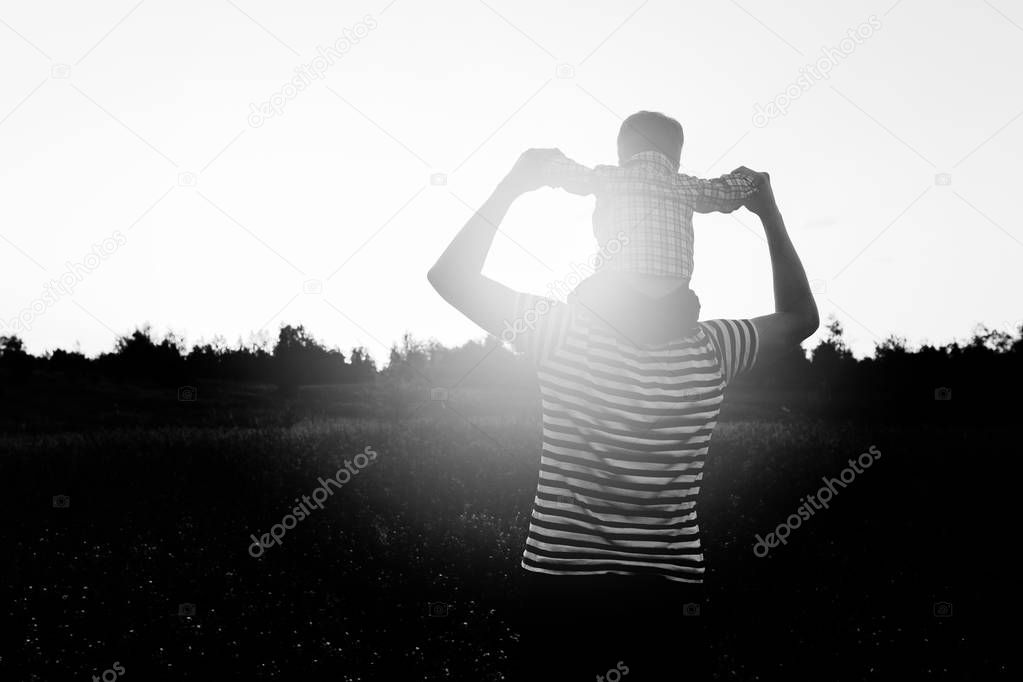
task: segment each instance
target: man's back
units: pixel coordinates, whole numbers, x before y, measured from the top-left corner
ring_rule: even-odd
[[[607,314],[596,313],[577,299],[554,306],[536,329],[517,344],[535,360],[542,398],[543,432],[539,479],[522,566],[538,572],[573,574],[615,573],[660,575],[684,582],[701,582],[704,567],[697,515],[697,498],[710,439],[728,380],[753,365],[757,349],[756,329],[749,320],[717,320],[699,324],[686,337],[652,345],[619,333]],[[537,306],[535,297],[524,297],[523,305]]]

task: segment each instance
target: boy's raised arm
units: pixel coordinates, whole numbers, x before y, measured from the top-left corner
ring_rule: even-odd
[[[544,185],[556,188],[562,188],[571,193],[584,196],[596,193],[597,173],[592,169],[582,165],[568,158],[559,150],[553,149],[542,170],[541,176]]]
[[[744,205],[756,192],[759,186],[760,179],[755,175],[742,169],[738,169],[730,173],[714,179],[703,179],[690,176],[680,176],[695,186],[696,194],[693,204],[693,210],[698,213],[709,213],[714,212],[729,213]]]

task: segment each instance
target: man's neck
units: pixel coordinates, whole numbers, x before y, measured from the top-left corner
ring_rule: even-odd
[[[643,345],[660,345],[689,335],[699,316],[699,301],[682,279],[605,271],[594,275],[581,283],[574,293],[574,301],[593,317],[594,324],[634,344]]]

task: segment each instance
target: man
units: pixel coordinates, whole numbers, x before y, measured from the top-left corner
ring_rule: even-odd
[[[429,272],[428,278],[440,295],[491,334],[500,335],[530,357],[537,371],[542,396],[543,430],[539,478],[522,565],[529,573],[522,629],[530,654],[524,673],[532,679],[571,679],[590,674],[664,680],[665,670],[693,672],[702,669],[699,618],[687,618],[699,603],[704,567],[696,508],[703,466],[725,388],[738,375],[791,349],[818,329],[818,313],[802,265],[786,232],[767,174],[739,168],[760,186],[746,204],[763,222],[772,264],[776,312],[755,319],[697,321],[699,304],[692,292],[670,279],[604,270],[583,282],[564,304],[514,291],[480,274],[497,229],[515,198],[543,185],[542,170],[557,150],[526,151],[484,204],[460,231]]]

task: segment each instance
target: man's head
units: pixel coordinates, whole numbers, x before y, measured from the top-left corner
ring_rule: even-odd
[[[619,163],[623,163],[635,154],[646,151],[659,151],[670,159],[678,169],[683,141],[683,130],[679,122],[659,112],[641,111],[629,116],[623,123],[620,129],[617,139]]]

